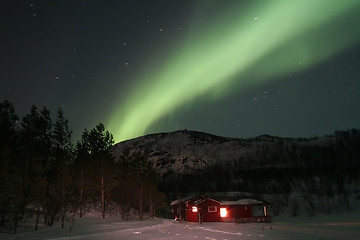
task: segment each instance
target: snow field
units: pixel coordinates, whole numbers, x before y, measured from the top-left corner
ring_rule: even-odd
[[[255,240],[276,239],[282,240],[291,239],[297,240],[326,239],[337,239],[356,240],[360,239],[360,219],[356,214],[350,213],[343,215],[319,216],[311,218],[307,217],[283,217],[275,218],[273,223],[247,224],[221,223],[205,223],[201,224],[195,223],[182,222],[166,219],[147,219],[143,221],[124,221],[117,217],[111,217],[104,219],[94,216],[86,216],[81,219],[77,218],[73,230],[69,233],[69,223],[63,230],[57,225],[50,227],[42,227],[36,232],[32,230],[22,231],[16,235],[8,234],[1,234],[0,239],[29,240],[53,239],[60,240],[70,239],[77,240],[83,239],[92,240],[102,239],[111,240],[164,240],[168,239],[181,240],[189,239],[200,240],[226,240],[251,239]]]

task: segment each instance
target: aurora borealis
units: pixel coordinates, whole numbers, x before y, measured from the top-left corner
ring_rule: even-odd
[[[360,62],[358,57],[360,36],[360,2],[355,0],[340,1],[336,0],[270,0],[266,1],[169,1],[130,1],[99,3],[84,1],[56,5],[24,2],[22,6],[8,4],[6,13],[2,11],[1,16],[8,24],[3,31],[8,38],[0,45],[9,58],[1,57],[2,65],[6,71],[2,71],[1,98],[7,98],[27,111],[29,103],[48,105],[52,108],[63,107],[70,120],[74,122],[75,133],[97,122],[103,122],[118,142],[153,132],[170,131],[186,128],[232,137],[247,137],[265,133],[269,134],[294,137],[329,133],[337,129],[360,127],[360,112],[354,104],[360,97],[360,71],[356,67]],[[17,8],[23,9],[17,15],[27,14],[32,21],[13,20],[11,13]],[[19,72],[14,69],[15,64],[24,70]]]
[[[114,130],[115,136],[121,140],[143,135],[154,122],[159,120],[169,112],[191,99],[199,97],[211,91],[215,92],[216,98],[227,94],[233,86],[240,90],[255,81],[268,81],[279,75],[283,75],[309,67],[334,54],[359,40],[360,32],[349,32],[344,23],[339,24],[343,28],[333,30],[332,26],[339,21],[342,14],[349,14],[352,8],[359,6],[359,2],[353,1],[268,1],[250,8],[246,14],[238,14],[241,8],[234,4],[218,19],[214,19],[205,30],[194,33],[195,37],[178,49],[164,64],[159,70],[155,70],[151,78],[142,82],[130,93],[126,107],[115,113],[110,122],[110,128]],[[346,37],[331,41],[330,40],[343,33]],[[217,88],[226,88],[218,94]]]

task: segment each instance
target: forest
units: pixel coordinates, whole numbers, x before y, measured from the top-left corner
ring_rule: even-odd
[[[72,225],[75,215],[81,217],[91,209],[96,209],[103,218],[114,212],[121,212],[122,218],[128,220],[130,216],[136,216],[141,220],[146,211],[153,217],[156,210],[164,205],[164,196],[157,189],[156,175],[143,153],[126,151],[116,160],[111,152],[114,141],[112,135],[101,122],[90,130],[85,129],[82,134],[81,139],[74,144],[72,138],[72,132],[69,128],[69,121],[65,118],[63,110],[59,108],[53,120],[49,110],[45,107],[39,109],[35,106],[31,107],[30,112],[20,119],[16,114],[13,104],[6,100],[0,103],[0,228],[7,229],[16,233],[20,223],[27,219],[34,219],[34,230],[38,229],[40,221],[47,226],[52,226],[55,221],[60,221],[62,228],[67,221]],[[130,210],[136,212],[130,214]]]
[[[305,202],[304,207],[307,215],[312,216],[319,214],[331,214],[335,211],[350,211],[350,201],[353,196],[360,201],[360,131],[355,129],[337,131],[333,134],[320,137],[314,136],[310,138],[286,138],[263,135],[256,138],[246,139],[220,139],[223,149],[217,149],[219,156],[229,156],[229,159],[223,159],[219,161],[215,161],[202,169],[192,169],[180,175],[171,170],[161,176],[160,187],[161,191],[184,197],[190,193],[215,193],[240,192],[254,195],[260,198],[266,197],[271,203],[272,215],[280,215],[283,208],[291,208],[292,216],[299,216],[300,201]],[[218,137],[214,138],[207,134],[207,139],[197,146],[200,150],[202,144],[208,149],[209,144],[215,141],[219,142]],[[191,132],[192,138],[199,133]],[[236,147],[226,148],[230,143]],[[203,155],[210,151],[203,151]]]
[[[80,139],[74,144],[68,122],[62,109],[58,109],[56,116],[52,116],[46,107],[39,109],[35,106],[31,107],[30,112],[20,119],[11,103],[5,100],[0,105],[0,228],[16,232],[19,225],[26,220],[33,221],[35,231],[41,223],[51,227],[58,220],[63,228],[66,223],[73,225],[75,216],[82,217],[91,210],[95,210],[104,218],[109,215],[118,214],[125,220],[133,218],[142,219],[145,215],[154,217],[155,213],[163,217],[171,213],[166,203],[178,198],[200,193],[206,194],[235,192],[255,195],[270,202],[272,214],[276,216],[281,214],[284,208],[291,209],[292,216],[299,216],[301,205],[310,217],[322,213],[329,214],[338,210],[351,211],[350,201],[354,196],[360,201],[360,131],[356,129],[337,131],[333,134],[321,137],[314,136],[310,138],[285,138],[266,135],[247,139],[232,139],[199,132],[185,130],[168,133],[152,134],[116,144],[111,133],[100,123],[90,130],[84,129]],[[179,165],[174,164],[177,160],[188,165],[180,171]]]

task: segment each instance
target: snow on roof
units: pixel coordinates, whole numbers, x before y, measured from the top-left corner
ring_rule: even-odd
[[[201,194],[199,194],[197,195],[189,196],[184,198],[178,199],[171,202],[170,205],[174,205],[187,202],[191,200],[198,199],[198,201],[204,199],[209,199],[209,198]]]
[[[190,196],[192,197],[188,197],[175,200],[170,203],[171,207],[173,205],[181,204],[179,203],[185,202],[193,198],[195,196]]]
[[[228,200],[230,199],[224,200],[226,199],[222,200],[221,199],[217,200],[213,198],[210,198],[204,195],[203,195],[199,194],[201,195],[192,196],[180,199],[175,200],[170,203],[171,206],[187,202],[191,200],[194,200],[194,203],[197,204],[207,199],[210,199],[214,201],[218,202],[222,205],[226,206],[233,205],[268,205],[268,202],[256,199],[251,198],[247,198],[234,200]]]
[[[256,199],[238,199],[240,200],[232,201],[223,201],[222,200],[221,205],[228,205],[226,206],[231,205],[260,205],[264,204],[264,202]]]

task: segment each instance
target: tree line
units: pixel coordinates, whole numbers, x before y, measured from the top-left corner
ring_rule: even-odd
[[[47,107],[39,109],[35,106],[31,107],[30,112],[20,119],[16,113],[13,104],[6,100],[0,103],[0,227],[10,229],[15,233],[20,223],[24,220],[29,218],[34,219],[34,229],[37,230],[41,219],[46,226],[52,226],[55,221],[60,221],[62,229],[67,219],[73,226],[73,218],[77,215],[81,217],[91,209],[97,209],[104,219],[107,214],[120,213],[123,218],[128,220],[131,215],[131,211],[135,211],[140,220],[146,211],[153,217],[156,210],[163,205],[164,197],[157,189],[157,181],[155,173],[147,159],[146,153],[142,152],[127,150],[116,160],[112,154],[112,150],[114,142],[112,135],[101,122],[90,130],[85,129],[82,134],[81,139],[74,144],[72,140],[72,131],[62,109],[58,109],[54,122]]]
[[[172,171],[163,174],[160,184],[160,189],[164,192],[178,196],[185,196],[191,193],[224,192],[244,192],[262,195],[272,196],[272,199],[266,199],[271,202],[271,206],[274,215],[279,215],[283,207],[291,207],[294,217],[299,214],[299,203],[295,201],[288,201],[292,194],[297,194],[304,201],[308,215],[312,216],[318,213],[332,214],[336,207],[348,211],[350,207],[349,203],[351,195],[360,200],[360,191],[359,187],[360,179],[360,131],[355,128],[343,131],[337,131],[332,135],[307,139],[291,139],[271,137],[254,138],[248,145],[240,146],[245,149],[239,158],[226,161],[217,161],[201,170],[191,170],[183,174],[178,174]],[[218,159],[222,159],[221,152]]]

